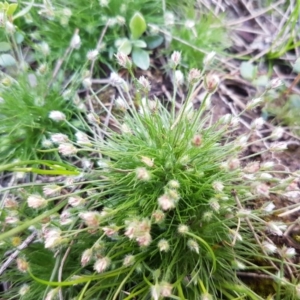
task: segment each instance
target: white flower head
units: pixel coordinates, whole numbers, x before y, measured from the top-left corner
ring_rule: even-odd
[[[47,185],[43,187],[43,194],[46,196],[53,196],[58,195],[61,190],[61,186],[59,186],[54,184],[52,185]]]
[[[134,256],[129,254],[130,255],[126,255],[123,261],[123,265],[126,267],[131,266],[135,263],[135,258]]]
[[[182,85],[184,81],[184,77],[183,73],[179,70],[176,70],[174,74],[174,77],[176,85]]]
[[[68,204],[69,204],[74,207],[80,206],[84,204],[85,204],[85,199],[82,198],[78,196],[72,196],[68,198]]]
[[[72,38],[71,41],[70,45],[71,47],[71,48],[75,49],[79,49],[81,45],[81,39],[78,33],[75,33]]]
[[[172,199],[169,195],[165,194],[161,196],[158,199],[158,203],[161,209],[164,211],[170,210],[175,208],[175,203],[174,199]]]
[[[56,134],[52,134],[50,137],[51,141],[54,143],[58,144],[67,142],[69,140],[67,135],[60,133],[54,133]]]
[[[92,50],[88,51],[87,55],[87,59],[90,61],[94,61],[97,57],[99,53],[97,49]]]
[[[264,251],[268,254],[273,254],[277,252],[277,248],[276,245],[275,245],[272,243],[265,241],[263,242],[262,243],[262,247]]]
[[[281,222],[269,221],[267,224],[267,228],[272,234],[276,235],[281,236],[283,235],[283,231],[285,231],[287,227],[287,225]]]
[[[151,177],[151,175],[147,170],[147,169],[143,167],[140,167],[135,170],[136,174],[136,178],[139,180],[144,181],[149,181]]]
[[[214,58],[216,54],[216,52],[212,51],[213,52],[209,52],[205,57],[203,61],[203,63],[205,66],[210,65]]]
[[[96,272],[100,273],[104,271],[110,266],[111,262],[110,258],[106,257],[105,257],[98,259],[95,263],[93,268]]]
[[[181,60],[181,53],[178,51],[174,51],[171,56],[169,63],[170,63],[171,67],[175,68],[180,64]]]
[[[92,257],[93,251],[90,247],[89,249],[87,249],[82,253],[81,260],[81,264],[82,266],[86,266],[88,264]]]
[[[159,240],[158,244],[157,244],[160,251],[161,252],[168,252],[170,248],[169,242],[165,239],[160,239],[162,240]]]
[[[60,111],[51,111],[49,114],[49,118],[56,122],[65,121],[66,119],[66,115]]]
[[[62,155],[67,156],[71,156],[76,154],[77,152],[77,148],[75,146],[70,143],[64,143],[59,145],[58,150]]]
[[[34,208],[41,208],[45,207],[48,203],[48,201],[39,195],[33,195],[35,194],[31,195],[27,198],[27,203],[29,207]]]
[[[44,235],[45,241],[45,243],[44,247],[47,248],[53,248],[59,245],[62,241],[61,233],[60,229],[56,228],[52,228],[50,229],[45,231]]]
[[[187,245],[189,248],[191,250],[197,253],[198,255],[199,253],[199,247],[198,243],[194,240],[193,239],[189,239],[187,243]]]
[[[80,131],[79,131],[75,133],[76,140],[78,144],[83,145],[91,145],[91,143],[89,139],[88,135]]]

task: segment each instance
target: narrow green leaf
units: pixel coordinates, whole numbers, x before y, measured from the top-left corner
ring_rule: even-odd
[[[132,53],[132,60],[135,65],[143,70],[147,70],[149,68],[150,64],[150,60],[148,52],[139,48],[135,48],[134,46]]]
[[[131,33],[132,38],[134,39],[138,39],[145,31],[147,27],[145,20],[142,14],[138,12],[137,11],[131,19],[129,25]]]
[[[0,57],[0,66],[4,67],[8,67],[16,65],[16,61],[14,57],[12,55],[8,54],[1,54]]]
[[[18,18],[23,16],[29,12],[33,6],[34,2],[34,0],[32,0],[31,3],[26,4],[25,8],[20,11],[15,15],[13,16],[13,20],[17,19]]]

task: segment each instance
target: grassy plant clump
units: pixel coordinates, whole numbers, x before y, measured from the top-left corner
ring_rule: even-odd
[[[62,133],[51,136],[57,145],[58,152],[64,157],[77,158],[80,175],[62,180],[53,178],[50,184],[32,184],[20,192],[8,189],[9,197],[5,200],[1,220],[6,231],[0,235],[3,252],[19,245],[20,252],[15,264],[11,258],[13,254],[7,252],[1,272],[3,281],[11,283],[10,291],[2,295],[5,300],[18,294],[24,299],[161,299],[166,298],[179,299],[265,299],[249,289],[237,276],[237,270],[244,272],[255,270],[269,276],[279,294],[283,291],[283,284],[292,291],[289,295],[296,294],[295,285],[283,276],[283,264],[296,268],[289,260],[296,252],[293,248],[278,249],[266,235],[266,230],[272,234],[283,235],[285,224],[265,219],[273,209],[272,202],[251,210],[252,200],[259,196],[268,197],[272,189],[268,183],[272,177],[268,171],[273,164],[261,165],[257,162],[245,166],[242,162],[248,136],[242,136],[235,139],[229,138],[238,124],[238,118],[228,114],[213,123],[210,108],[210,99],[218,87],[219,80],[216,75],[206,74],[205,67],[202,72],[193,68],[187,77],[188,95],[177,112],[175,95],[168,111],[159,99],[148,98],[151,86],[145,77],[133,78],[134,94],[130,93],[130,84],[113,72],[110,82],[118,89],[119,97],[113,102],[119,113],[113,114],[103,105],[111,121],[112,128],[105,121],[102,125],[92,113],[86,116],[91,132],[87,134],[78,130],[74,141]],[[180,53],[175,51],[170,60],[170,66],[174,75],[174,91],[181,83],[176,68],[180,62]],[[205,95],[199,108],[195,110],[193,106],[194,90],[203,83]],[[127,56],[120,53],[117,57],[120,64],[127,67],[132,75],[131,62]],[[90,84],[86,90],[94,97],[98,97]]]

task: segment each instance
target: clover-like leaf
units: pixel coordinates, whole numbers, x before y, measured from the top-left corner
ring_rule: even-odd
[[[0,52],[5,52],[11,49],[11,45],[9,43],[5,42],[0,42]]]
[[[147,46],[146,42],[142,40],[135,40],[131,42],[133,43],[132,44],[136,47],[142,48],[146,48]]]
[[[1,54],[0,57],[0,66],[5,67],[13,66],[16,65],[16,61],[14,57],[12,55],[8,54]]]
[[[248,62],[242,62],[241,67],[240,65],[240,70],[241,76],[245,79],[249,80],[253,80],[256,74],[256,68],[252,63]]]
[[[293,66],[293,71],[297,72],[295,73],[300,73],[300,56],[295,62]]]
[[[145,20],[142,14],[138,12],[136,12],[133,16],[130,21],[129,26],[131,33],[132,39],[138,39],[145,31],[147,27],[146,21]]]
[[[147,44],[147,48],[150,49],[154,49],[158,47],[162,44],[164,40],[163,36],[159,35],[152,35],[150,36],[146,36],[144,39],[144,40]]]
[[[129,55],[131,53],[132,49],[132,44],[130,40],[126,39],[125,38],[118,48],[118,51],[124,53],[122,54]]]
[[[150,64],[150,59],[149,55],[147,51],[143,50],[140,48],[134,47],[132,51],[132,60],[135,65],[143,70],[147,70],[149,68]]]
[[[11,5],[10,3],[7,9],[6,14],[8,17],[13,15],[16,10],[18,6],[18,4],[16,3],[12,3]]]

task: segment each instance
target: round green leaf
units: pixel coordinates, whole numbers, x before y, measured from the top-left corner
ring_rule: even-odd
[[[22,33],[18,32],[16,32],[15,35],[15,37],[17,44],[21,44],[24,40],[24,35]]]
[[[131,41],[130,41],[127,39],[125,39],[121,44],[118,49],[118,51],[124,53],[122,54],[128,55],[130,54],[132,49],[132,45]]]
[[[300,96],[296,94],[292,94],[291,96],[290,94],[289,100],[291,109],[300,109]]]
[[[5,52],[11,49],[11,47],[9,43],[5,42],[0,42],[0,52]]]
[[[145,31],[147,27],[145,20],[142,14],[138,12],[136,12],[130,21],[129,26],[131,33],[132,38],[134,39],[138,39]]]
[[[151,35],[153,36],[148,36],[144,38],[144,40],[147,44],[147,48],[150,49],[154,49],[158,47],[162,44],[164,40],[163,36],[159,35]]]
[[[240,65],[240,70],[241,76],[245,79],[249,80],[253,80],[256,74],[256,70],[255,66],[252,63],[248,62],[242,62],[241,67]]]
[[[143,70],[147,70],[149,68],[150,64],[150,60],[148,52],[139,48],[133,48],[132,55],[132,60],[135,65]]]
[[[12,55],[8,54],[1,54],[0,57],[0,66],[5,67],[13,66],[16,65],[16,61],[14,57]]]
[[[132,41],[132,44],[137,47],[142,48],[146,48],[147,46],[146,42],[145,42],[142,40],[134,40],[136,41]]]
[[[298,73],[300,73],[300,56],[295,62],[295,64],[293,66],[293,70]]]
[[[262,75],[260,76],[256,79],[253,82],[254,85],[259,86],[266,87],[269,83],[269,77],[266,75]]]

